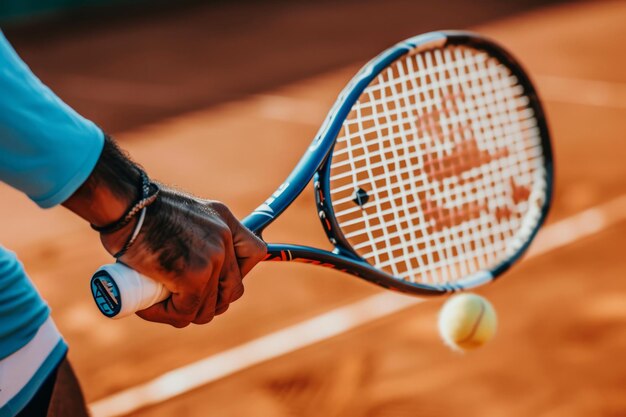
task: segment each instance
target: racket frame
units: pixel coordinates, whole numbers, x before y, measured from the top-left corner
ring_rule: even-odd
[[[548,214],[552,198],[553,178],[553,159],[546,119],[536,91],[530,79],[519,63],[505,50],[490,40],[474,33],[462,31],[439,31],[421,35],[405,40],[386,50],[370,61],[357,73],[341,92],[311,144],[297,165],[281,186],[260,206],[241,222],[259,236],[302,192],[313,179],[317,209],[324,231],[334,248],[332,252],[307,246],[284,244],[268,244],[268,254],[265,260],[302,262],[329,267],[351,274],[386,288],[419,295],[436,295],[470,288],[481,285],[498,277],[520,259],[529,246]],[[514,254],[490,269],[483,270],[455,282],[443,284],[425,284],[406,281],[388,274],[372,266],[355,252],[343,234],[334,214],[330,192],[330,168],[335,141],[350,111],[365,89],[380,73],[396,60],[404,56],[447,45],[463,45],[484,51],[501,61],[518,80],[530,102],[542,141],[544,164],[546,172],[546,194],[537,223]]]

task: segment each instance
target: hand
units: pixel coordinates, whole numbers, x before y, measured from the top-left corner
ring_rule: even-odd
[[[147,209],[146,219],[137,240],[119,260],[141,273],[163,283],[172,294],[170,298],[136,314],[147,320],[171,324],[176,327],[185,327],[191,323],[202,324],[210,322],[214,316],[224,313],[232,302],[241,297],[244,291],[242,279],[266,254],[265,243],[242,225],[224,204],[214,201],[202,200],[190,195],[162,186],[158,200]],[[111,235],[101,235],[102,244],[112,254],[122,247],[133,227],[134,223]]]
[[[213,201],[202,200],[188,194],[161,186],[161,191],[157,200],[147,208],[145,221],[137,239],[120,260],[140,273],[162,282],[172,294],[171,298],[138,313],[145,320],[167,323],[177,327],[184,327],[192,323],[202,324],[211,321],[215,315],[225,312],[231,303],[241,297],[244,291],[242,279],[266,254],[266,244],[242,225],[224,204]],[[139,197],[140,170],[110,137],[106,136],[101,155],[90,176],[63,204],[67,208],[93,225],[102,226],[118,220]],[[112,254],[117,253],[124,245],[138,220],[136,215],[134,221],[114,233],[101,235],[102,244]]]

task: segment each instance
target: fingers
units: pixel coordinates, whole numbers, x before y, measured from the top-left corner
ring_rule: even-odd
[[[217,303],[205,303],[202,307],[193,323],[198,324],[205,324],[212,320],[215,315],[221,314],[227,310],[230,303],[234,302],[243,295],[243,289],[242,278],[235,255],[231,237],[225,240],[224,255],[224,263],[222,267],[218,282],[217,299]]]
[[[209,263],[210,269],[201,274],[186,274],[177,279],[179,291],[175,291],[169,299],[138,313],[141,318],[150,321],[166,323],[179,328],[185,327],[191,323],[198,324],[206,324],[213,320],[214,316],[225,312],[230,304],[242,296],[244,291],[241,275],[235,254],[232,238],[229,232],[219,238],[223,245],[220,251],[213,249]],[[202,283],[207,283],[203,288]]]
[[[186,327],[190,323],[183,320],[180,320],[174,317],[171,312],[171,297],[146,309],[136,312],[136,315],[147,321],[169,324],[174,327],[181,328]]]
[[[164,323],[180,328],[186,327],[192,322],[200,324],[207,323],[213,319],[218,296],[219,275],[221,270],[221,262],[216,260],[215,267],[200,274],[186,274],[179,278],[181,289],[177,292],[173,292],[171,297],[144,310],[137,312],[138,316],[149,321]]]
[[[244,290],[242,281],[242,277],[233,246],[232,243],[226,247],[226,255],[224,267],[222,269],[222,275],[220,276],[219,291],[219,296],[216,310],[220,310],[224,307],[240,298],[243,294]]]
[[[256,264],[264,259],[267,253],[267,247],[264,241],[254,234],[241,223],[223,203],[217,202],[210,202],[211,207],[219,213],[224,218],[232,233],[233,243],[236,257],[242,277],[245,277]]]
[[[150,276],[164,283],[173,294],[170,298],[138,313],[145,320],[164,323],[177,327],[185,327],[191,323],[200,324],[208,323],[217,315],[224,313],[232,302],[240,298],[244,292],[242,278],[260,261],[265,257],[267,249],[265,243],[241,224],[223,203],[203,201],[193,198],[187,198],[183,195],[169,194],[161,199],[162,208],[148,222],[141,240],[127,256],[131,255],[129,265],[145,272],[156,273]],[[178,199],[185,203],[180,205]]]

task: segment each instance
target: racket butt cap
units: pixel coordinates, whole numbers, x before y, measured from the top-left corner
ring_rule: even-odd
[[[166,299],[170,294],[161,283],[150,279],[140,274],[134,270],[120,263],[101,266],[91,278],[91,291],[95,302],[102,314],[109,318],[116,319],[126,317]]]

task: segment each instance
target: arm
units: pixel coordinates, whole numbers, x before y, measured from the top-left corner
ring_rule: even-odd
[[[242,278],[265,256],[265,244],[238,221],[226,206],[218,202],[202,200],[191,195],[160,184],[161,190],[157,201],[148,207],[145,221],[137,240],[120,259],[126,264],[146,275],[159,280],[174,294],[171,298],[137,314],[148,320],[169,323],[177,327],[182,327],[190,323],[205,323],[210,321],[214,315],[224,313],[230,304],[243,294]],[[133,203],[139,199],[140,169],[122,152],[110,138],[106,138],[101,157],[89,178],[63,205],[94,225],[99,226],[113,222],[120,218]],[[111,255],[120,250],[132,232],[138,219],[134,218],[132,222],[112,234],[101,234],[101,241]]]
[[[0,180],[25,193],[42,208],[61,204],[94,225],[103,225],[118,219],[138,197],[140,170],[98,127],[75,112],[40,82],[20,59],[0,32],[0,96],[12,98],[0,101]],[[229,304],[243,294],[242,278],[265,254],[265,244],[241,225],[223,204],[200,199],[162,185],[158,200],[148,207],[145,222],[136,241],[122,257],[122,261],[140,272],[159,280],[174,294],[171,298],[140,313],[143,318],[183,327],[191,323],[205,323],[228,308]],[[116,253],[124,244],[135,225],[136,219],[115,233],[100,235],[103,246],[111,253]]]

